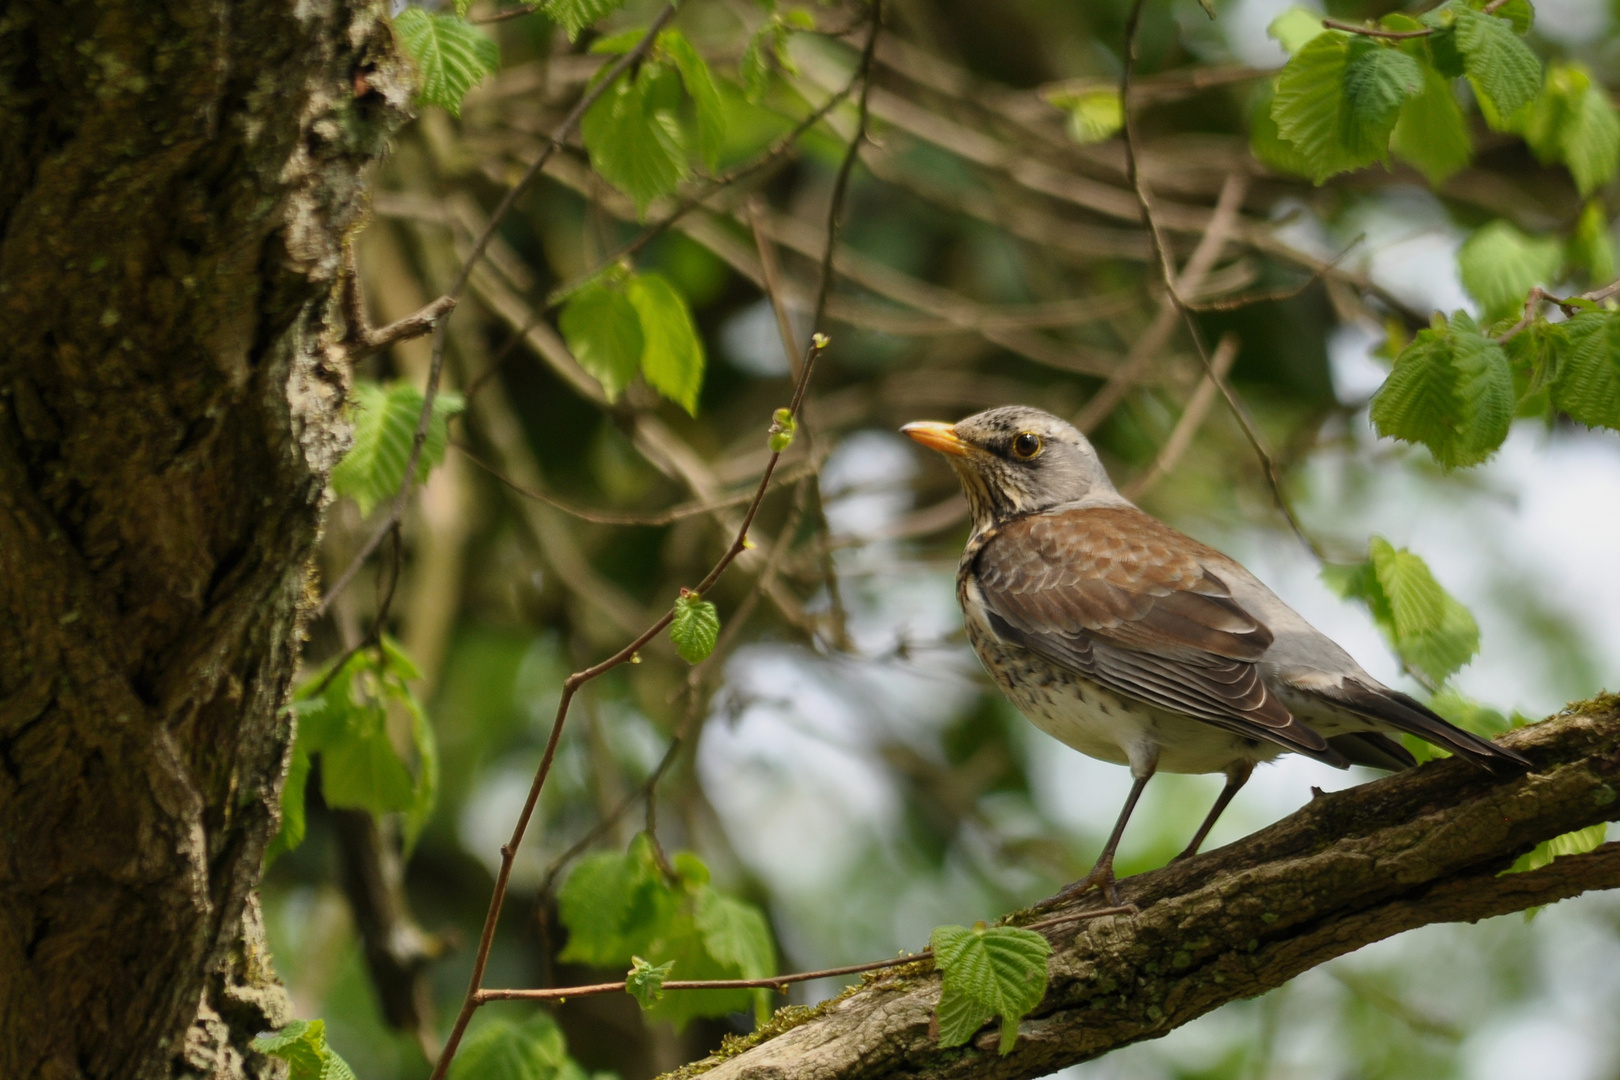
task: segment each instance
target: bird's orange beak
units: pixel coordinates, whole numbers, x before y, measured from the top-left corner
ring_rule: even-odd
[[[924,446],[947,455],[961,457],[967,455],[971,445],[961,439],[955,432],[953,425],[940,422],[921,421],[905,424],[900,431]]]

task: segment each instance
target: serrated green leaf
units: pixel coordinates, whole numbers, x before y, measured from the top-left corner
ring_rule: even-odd
[[[669,634],[680,656],[690,664],[700,663],[711,654],[718,638],[720,623],[715,605],[695,595],[681,595],[675,602],[673,619],[670,625]]]
[[[487,1021],[468,1036],[451,1064],[447,1080],[553,1080],[569,1062],[562,1033],[550,1015],[539,1013],[520,1024],[501,1019]]]
[[[330,481],[334,493],[355,499],[363,515],[395,497],[403,481],[424,399],[422,393],[409,383],[395,382],[385,386],[367,380],[356,380],[351,400],[354,436],[350,450],[332,471]],[[460,396],[441,392],[435,399],[424,444],[417,460],[416,482],[424,482],[433,467],[442,462],[448,442],[448,420],[466,407]]]
[[[1457,257],[1460,278],[1465,289],[1481,305],[1486,322],[1517,315],[1522,309],[1529,290],[1534,286],[1551,284],[1558,275],[1563,259],[1562,247],[1556,237],[1528,237],[1506,220],[1498,219],[1477,230],[1460,248]]]
[[[396,702],[405,712],[411,723],[411,747],[417,766],[412,784],[410,804],[405,808],[402,824],[402,839],[405,852],[408,856],[435,809],[439,785],[440,767],[436,737],[426,712],[414,694],[401,680],[384,680],[389,699]]]
[[[1470,612],[1438,583],[1422,558],[1406,549],[1396,549],[1381,537],[1373,537],[1369,545],[1369,558],[1379,590],[1387,604],[1390,624],[1384,628],[1398,654],[1409,665],[1438,683],[1443,682],[1478,654],[1479,630]]]
[[[582,32],[624,5],[625,0],[547,0],[541,7],[545,14],[563,27],[570,42],[576,41]]]
[[[584,286],[571,295],[559,318],[559,326],[567,343],[582,367],[599,381],[609,401],[615,401],[640,368],[645,345],[640,314],[624,290],[616,286],[597,283]]]
[[[627,962],[646,938],[656,935],[673,904],[673,898],[660,896],[659,883],[638,858],[613,852],[602,852],[583,859],[569,875],[558,894],[559,915],[570,934],[560,959],[610,968]]]
[[[1543,842],[1530,852],[1518,859],[1506,873],[1519,873],[1540,869],[1560,857],[1588,853],[1605,843],[1607,832],[1607,823],[1600,823],[1584,829],[1564,834]],[[1532,917],[1540,908],[1526,909],[1526,918]]]
[[[643,1009],[649,1009],[664,996],[663,983],[669,977],[675,966],[674,960],[657,966],[650,964],[640,957],[633,956],[631,968],[626,977],[626,989],[637,1001]]]
[[[1384,145],[1405,100],[1419,94],[1424,87],[1423,70],[1418,61],[1398,48],[1381,44],[1374,39],[1358,36],[1351,40],[1344,78],[1344,91],[1353,116],[1358,124],[1365,124],[1369,130],[1384,130]]]
[[[705,353],[684,298],[661,274],[649,273],[632,278],[625,291],[638,316],[644,344],[640,359],[640,369],[648,384],[695,416],[705,368]]]
[[[1481,334],[1471,318],[1459,310],[1447,324],[1436,317],[1436,325],[1419,332],[1398,357],[1390,376],[1371,401],[1371,418],[1379,434],[1425,445],[1446,469],[1477,464],[1489,457],[1506,437],[1515,405],[1513,377],[1505,352],[1497,342]]]
[[[421,77],[421,87],[417,95],[418,102],[442,106],[453,115],[457,115],[467,92],[495,70],[499,63],[499,46],[477,27],[453,15],[430,13],[418,7],[408,7],[394,17],[394,26],[406,50],[411,56]]]
[[[580,130],[594,169],[612,184],[631,197],[643,215],[652,201],[675,190],[688,171],[688,155],[679,118],[680,78],[675,70],[658,63],[643,63],[633,79],[621,78],[591,106],[582,119]]]
[[[1271,112],[1281,138],[1292,146],[1309,165],[1311,177],[1319,184],[1331,175],[1385,159],[1402,101],[1422,88],[1421,70],[1415,60],[1398,50],[1380,45],[1368,38],[1327,30],[1310,40],[1278,74]]]
[[[1274,99],[1274,79],[1263,82],[1256,96],[1249,115],[1250,125],[1251,152],[1258,161],[1272,171],[1280,174],[1310,178],[1315,174],[1311,162],[1290,143],[1282,138],[1271,114],[1271,106]]]
[[[1535,19],[1534,9],[1528,0],[1509,0],[1494,10],[1493,14],[1509,21],[1515,33],[1522,36],[1528,33],[1533,27]]]
[[[1018,1020],[1032,1010],[1044,995],[1047,982],[1047,959],[1051,951],[1050,943],[1037,932],[1011,927],[985,927],[981,925],[971,929],[959,926],[936,927],[929,938],[937,969],[941,970],[943,986],[941,1002],[936,1014],[940,1024],[942,1046],[959,1045],[967,1041],[982,1023],[968,1027],[975,1015],[986,1012],[1002,1019],[1000,1053],[1009,1054],[1016,1038]],[[947,1041],[947,1026],[953,1041]]]
[[[1594,286],[1602,286],[1616,278],[1616,254],[1609,221],[1601,200],[1594,199],[1588,202],[1584,209],[1571,238],[1568,257],[1571,264],[1586,271],[1588,281]]]
[[[1267,28],[1267,35],[1277,41],[1282,48],[1292,56],[1296,54],[1315,37],[1324,32],[1323,17],[1320,12],[1295,6],[1273,19]]]
[[[716,169],[725,146],[726,132],[726,114],[724,105],[708,65],[686,37],[677,30],[663,31],[659,38],[659,46],[675,63],[688,96],[693,100],[696,117],[698,152],[705,165],[712,171]]]
[[[1541,87],[1542,73],[1540,61],[1515,32],[1513,21],[1484,14],[1455,2],[1445,7],[1453,13],[1454,41],[1469,80],[1477,95],[1487,100],[1499,118],[1510,118],[1534,98]]]
[[[324,1032],[324,1022],[320,1020],[294,1020],[274,1034],[257,1037],[251,1043],[252,1048],[260,1053],[280,1058],[289,1064],[288,1080],[356,1080],[353,1071],[341,1057],[327,1045]]]
[[[729,897],[710,887],[700,886],[694,892],[693,917],[707,953],[721,964],[734,969],[745,979],[764,979],[776,972],[777,960],[768,921],[757,907]]]
[[[1391,136],[1391,148],[1396,155],[1419,170],[1432,186],[1437,187],[1468,164],[1472,155],[1472,145],[1466,121],[1450,81],[1428,65],[1423,65],[1423,85],[1421,91],[1404,102]]]
[[[1594,83],[1584,66],[1574,63],[1554,65],[1548,73],[1544,87],[1526,111],[1519,126],[1538,159],[1547,164],[1561,162],[1566,165],[1584,197],[1613,177],[1620,162],[1620,121],[1605,91]]]
[[[1551,404],[1587,427],[1603,427],[1620,430],[1620,312],[1604,310],[1582,312],[1548,329],[1551,361]]]

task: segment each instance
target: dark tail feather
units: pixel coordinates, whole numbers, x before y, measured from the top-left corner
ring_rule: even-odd
[[[1411,753],[1393,739],[1376,732],[1358,732],[1331,737],[1327,740],[1330,745],[1352,763],[1392,771],[1399,771],[1416,766],[1416,760]]]
[[[1532,763],[1519,753],[1456,727],[1410,696],[1388,688],[1373,689],[1347,679],[1342,693],[1346,704],[1356,711],[1456,753],[1485,768],[1509,763],[1525,768],[1533,768]]]

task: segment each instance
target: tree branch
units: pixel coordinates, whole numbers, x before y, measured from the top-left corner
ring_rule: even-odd
[[[686,1067],[683,1078],[703,1073],[728,1080],[782,1076],[842,1080],[868,1077],[1031,1078],[1167,1032],[1229,1002],[1266,992],[1316,965],[1403,931],[1436,922],[1474,921],[1620,884],[1620,844],[1610,843],[1589,854],[1563,857],[1536,871],[1502,875],[1515,858],[1543,840],[1620,816],[1620,697],[1609,696],[1502,738],[1536,763],[1529,776],[1493,776],[1459,759],[1446,760],[1316,799],[1287,819],[1230,846],[1121,882],[1121,892],[1141,913],[1097,919],[1054,934],[1047,996],[1022,1025],[1012,1054],[998,1056],[994,1027],[963,1048],[942,1050],[929,1028],[941,984],[932,972],[915,970],[874,978],[857,991],[817,1009],[796,1027],[785,1014],[754,1045]]]

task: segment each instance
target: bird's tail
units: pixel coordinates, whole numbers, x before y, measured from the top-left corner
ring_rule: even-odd
[[[1341,693],[1346,704],[1355,711],[1458,754],[1487,769],[1508,765],[1532,769],[1532,763],[1518,752],[1458,728],[1409,695],[1386,687],[1369,687],[1347,678]]]

